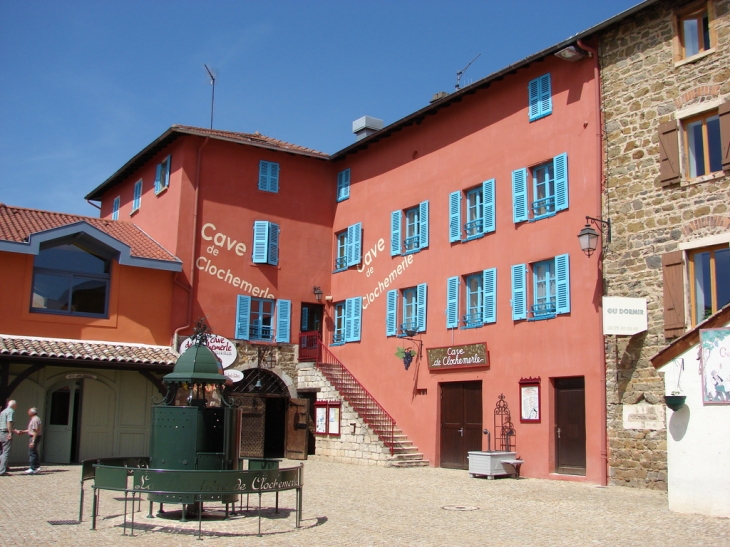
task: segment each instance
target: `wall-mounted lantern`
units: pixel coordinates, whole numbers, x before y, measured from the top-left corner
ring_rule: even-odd
[[[578,236],[581,249],[589,258],[595,251],[597,246],[597,242],[599,234],[590,224],[594,224],[599,229],[601,233],[604,233],[604,227],[605,225],[606,242],[605,240],[606,246],[611,243],[611,223],[610,219],[604,221],[604,220],[586,216],[586,225],[580,232]]]
[[[323,292],[319,286],[314,286],[313,288],[313,292],[318,303],[321,302],[322,296],[323,296]]]

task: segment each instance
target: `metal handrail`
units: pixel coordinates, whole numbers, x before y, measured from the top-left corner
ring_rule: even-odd
[[[325,377],[368,425],[390,451],[393,456],[395,445],[395,431],[396,423],[392,416],[381,406],[369,392],[322,342],[319,333],[302,333],[302,337],[307,337],[307,344],[312,334],[317,334],[318,352],[315,362],[317,367]]]

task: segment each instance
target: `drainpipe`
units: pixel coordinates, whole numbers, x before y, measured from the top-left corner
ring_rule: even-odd
[[[197,227],[199,203],[200,173],[202,154],[203,148],[209,143],[209,137],[206,137],[203,142],[198,148],[196,161],[195,184],[194,207],[192,222],[192,240],[190,258],[191,271],[189,287],[181,282],[177,274],[174,282],[188,292],[188,307],[186,324],[175,329],[172,342],[174,350],[177,352],[179,332],[190,327],[192,323],[192,312],[196,273],[195,258],[195,254],[197,239]]]
[[[596,108],[595,122],[596,126],[596,180],[600,181],[600,190],[597,200],[597,209],[599,213],[599,218],[603,218],[602,197],[605,186],[605,176],[603,166],[602,111],[601,106],[601,89],[600,70],[598,54],[596,49],[587,45],[579,39],[577,45],[590,53],[594,61],[595,102]],[[606,376],[607,372],[605,340],[602,334],[602,368],[600,376],[601,416],[603,427],[601,438],[601,449],[602,471],[601,484],[605,487],[608,483],[607,422],[607,409]],[[603,281],[603,264],[604,256],[602,251],[600,264],[601,282],[601,296],[604,292]],[[598,317],[600,333],[603,333],[603,325],[602,312]]]

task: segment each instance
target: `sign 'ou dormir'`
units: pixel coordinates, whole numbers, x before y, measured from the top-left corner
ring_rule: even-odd
[[[484,343],[473,344],[435,348],[427,349],[427,354],[428,366],[430,370],[448,370],[462,368],[468,368],[489,367],[489,358],[485,342]]]

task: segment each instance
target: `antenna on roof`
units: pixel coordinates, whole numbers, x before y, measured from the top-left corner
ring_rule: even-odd
[[[466,71],[469,67],[481,54],[478,54],[476,57],[461,70],[456,73],[457,78],[455,88],[458,91],[460,88],[460,82],[461,78]]]
[[[212,131],[213,127],[213,119],[214,107],[215,85],[215,75],[207,65],[208,64],[204,64],[205,69],[210,77],[210,82],[212,86],[211,111],[211,115],[210,128]]]

